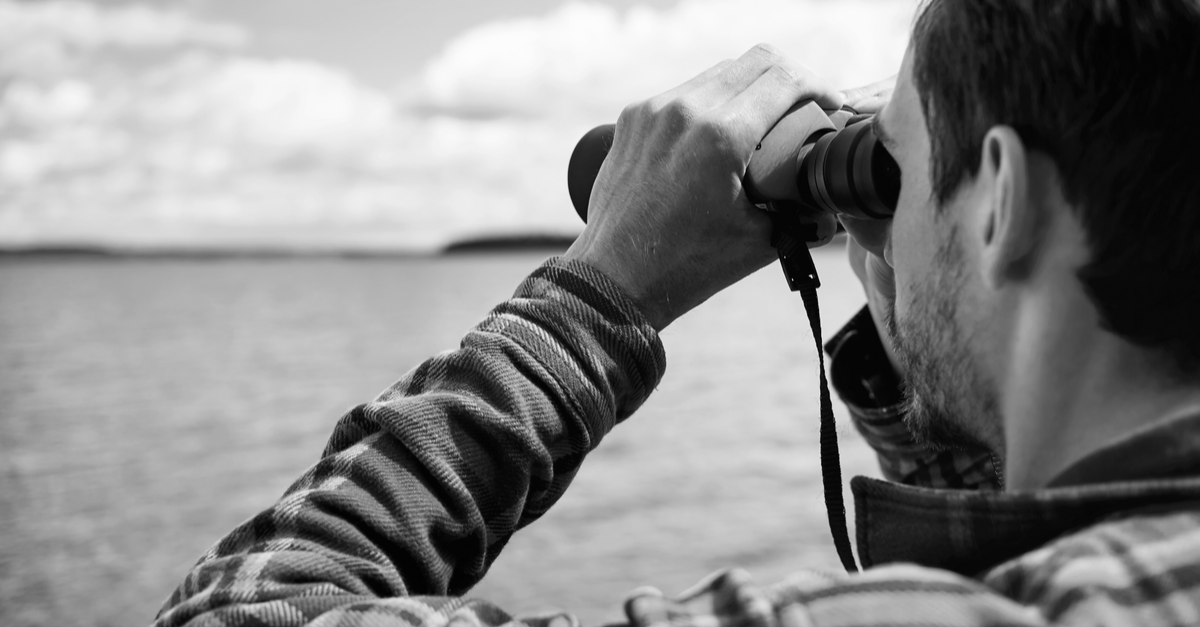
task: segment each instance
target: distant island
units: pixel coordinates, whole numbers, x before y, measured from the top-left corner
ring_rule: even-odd
[[[256,258],[263,259],[321,257],[344,258],[419,258],[443,255],[496,254],[531,252],[554,254],[565,252],[575,240],[575,235],[529,233],[505,235],[487,235],[453,240],[443,245],[419,249],[389,247],[376,241],[367,246],[344,241],[321,246],[307,245],[290,245],[284,242],[261,242],[248,245],[244,244],[208,245],[125,246],[108,244],[64,244],[12,246],[0,246],[0,259],[12,258],[149,259],[158,258],[199,259]],[[846,241],[845,233],[838,233],[829,244],[833,246],[844,246]]]
[[[527,233],[504,235],[487,235],[455,239],[446,244],[420,248],[390,247],[378,240],[365,244],[345,240],[327,243],[272,241],[243,242],[148,245],[144,242],[131,245],[115,243],[55,243],[0,246],[0,258],[117,259],[150,259],[159,258],[192,259],[259,258],[263,259],[321,257],[354,258],[426,257],[443,255],[542,252],[551,254],[564,252],[576,238],[572,235]]]
[[[277,259],[327,257],[344,258],[407,257],[426,257],[439,254],[438,252],[378,249],[328,248],[300,248],[259,246],[249,247],[143,247],[123,247],[100,245],[57,245],[53,246],[31,246],[15,248],[0,248],[0,258],[34,258],[111,260],[132,259],[191,259],[196,260],[215,259]]]
[[[447,254],[513,252],[537,251],[556,252],[565,252],[575,240],[575,236],[542,234],[526,234],[522,235],[498,236],[486,236],[455,241],[444,247],[442,253]]]

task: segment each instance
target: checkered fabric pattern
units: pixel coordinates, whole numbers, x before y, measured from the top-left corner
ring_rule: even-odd
[[[900,408],[895,406],[879,408],[861,408],[847,405],[857,430],[877,453],[883,475],[890,480],[905,484],[942,488],[980,490],[1002,490],[1000,463],[995,454],[985,450],[952,450],[932,451],[915,441],[904,423]]]
[[[864,306],[824,347],[831,357],[831,384],[846,404],[855,427],[877,454],[883,477],[898,483],[938,488],[978,490],[999,490],[1003,488],[1001,465],[996,455],[988,450],[951,450],[935,451],[916,441],[904,423],[898,383],[891,381],[890,370],[868,308]],[[888,393],[872,394],[866,391],[868,379],[894,389]],[[891,402],[878,402],[877,396],[885,397]],[[877,372],[887,368],[887,373]]]
[[[394,624],[424,624],[469,615],[489,625],[503,615],[486,604],[411,598],[417,595],[460,596],[478,582],[514,531],[539,518],[564,493],[584,458],[610,430],[643,403],[665,371],[665,355],[657,334],[619,287],[585,264],[551,260],[532,273],[514,293],[463,339],[460,348],[423,362],[373,402],[354,408],[338,422],[320,461],[295,482],[275,505],[240,526],[206,553],[161,610],[157,625],[348,625],[394,618]]]
[[[638,408],[663,375],[666,360],[656,334],[618,287],[586,265],[551,259],[462,341],[461,349],[436,356],[412,371],[374,402],[354,408],[339,422],[321,459],[274,506],[239,527],[209,550],[163,606],[155,626],[487,626],[576,627],[570,614],[516,619],[486,601],[462,598],[486,571],[513,532],[538,518],[561,496],[585,456],[611,428]],[[1200,479],[1183,479],[1052,490],[1027,496],[996,492],[1001,480],[990,455],[933,456],[906,438],[898,410],[851,405],[856,425],[877,449],[887,476],[914,486],[858,479],[853,483],[860,506],[860,550],[869,569],[852,576],[802,572],[772,586],[758,587],[739,569],[718,573],[675,599],[648,588],[633,591],[624,605],[629,623],[643,627],[766,627],[908,625],[1200,625],[1200,512],[1186,503],[1200,503]],[[953,549],[941,558],[970,557],[973,545],[1003,557],[976,571],[963,559],[935,569],[941,544]]]

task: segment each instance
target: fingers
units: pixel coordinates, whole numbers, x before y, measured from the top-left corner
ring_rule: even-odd
[[[863,287],[873,311],[878,311],[882,317],[883,312],[890,311],[896,293],[894,273],[893,269],[884,259],[869,252],[855,240],[851,238],[848,244],[848,257],[851,268]]]
[[[904,365],[896,355],[888,322],[894,315],[896,292],[894,271],[883,259],[867,252],[852,237],[848,246],[850,264],[855,274],[863,285],[872,319],[885,352],[895,372],[903,377],[905,371]]]
[[[838,219],[846,229],[852,239],[867,252],[884,260],[887,245],[890,238],[892,220],[861,219],[842,215]]]
[[[694,105],[682,106],[684,97],[693,92],[699,87],[710,83],[735,62],[731,59],[726,59],[707,69],[681,85],[646,100],[629,105],[618,120],[617,137],[622,136],[622,126],[627,125],[631,113],[637,109],[642,114],[653,114],[672,108],[682,118],[690,118],[703,111]]]
[[[884,94],[890,94],[894,89],[895,83],[897,79],[897,74],[870,84],[842,91],[848,103],[857,100],[878,96]]]
[[[885,105],[890,98],[895,86],[896,75],[871,84],[842,91],[845,103],[859,113],[876,113]]]
[[[788,59],[771,46],[760,43],[735,60],[724,60],[679,86],[647,100],[630,106],[627,111],[640,110],[639,116],[654,115],[666,111],[685,123],[700,116],[708,116],[708,122],[721,127],[721,131],[736,139],[737,149],[742,150],[747,142],[757,143],[776,122],[796,103],[806,100],[814,100],[824,109],[839,109],[845,97],[827,82],[803,66]]]
[[[847,103],[855,112],[862,114],[875,114],[882,110],[890,99],[890,93],[859,100],[852,103],[848,100]]]
[[[837,92],[824,80],[796,64],[772,65],[743,91],[722,107],[719,115],[742,121],[738,129],[747,135],[743,138],[756,144],[795,103],[807,100],[814,100],[823,108],[838,109],[841,105],[841,94]]]
[[[837,218],[832,214],[822,213],[812,217],[811,222],[817,225],[817,240],[807,243],[807,248],[815,248],[826,245],[833,239],[837,232]]]
[[[858,219],[841,216],[839,219],[850,235],[850,241],[848,247],[848,257],[852,270],[863,285],[873,312],[881,315],[892,308],[890,304],[895,298],[895,285],[894,272],[886,253],[890,241],[891,221]]]
[[[835,109],[841,106],[843,96],[825,81],[803,66],[783,56],[772,46],[761,44],[752,48],[729,66],[712,81],[698,88],[691,95],[700,103],[718,106],[740,99],[751,103],[760,102],[782,102],[782,110],[777,111],[776,119],[793,104],[805,99],[814,99],[825,108]],[[771,98],[763,98],[772,90],[780,90]]]
[[[867,282],[866,265],[866,260],[869,254],[853,237],[848,239],[847,248],[847,252],[848,260],[853,272],[861,283],[866,286]]]
[[[880,299],[890,303],[896,299],[895,275],[893,267],[882,258],[871,255],[866,258],[866,265],[868,273],[874,277],[874,286]]]
[[[828,122],[820,108],[839,108],[844,96],[802,66],[788,60],[768,46],[757,46],[736,60],[719,63],[670,91],[626,107],[618,120],[613,145],[598,174],[589,201],[590,218],[583,234],[564,256],[589,263],[622,286],[657,330],[778,256],[769,246],[772,220],[750,203],[743,181],[755,146],[790,108],[803,100],[818,102],[812,116]],[[819,244],[828,240],[837,229],[833,217],[817,218]]]
[[[723,72],[734,63],[734,59],[725,59],[684,83],[655,97],[655,99],[660,99],[665,102],[693,91],[699,86],[711,81],[714,77]]]
[[[812,74],[808,70],[790,61],[771,46],[766,44],[760,44],[751,48],[712,80],[696,88],[689,96],[702,107],[709,108],[725,104],[756,82],[761,76],[774,68],[782,66],[788,71],[796,72],[797,80]]]

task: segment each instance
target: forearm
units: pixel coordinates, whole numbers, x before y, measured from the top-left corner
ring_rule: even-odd
[[[229,618],[238,615],[238,606],[285,614],[299,612],[308,620],[346,604],[392,596],[463,594],[481,578],[513,532],[543,514],[563,493],[583,459],[612,427],[639,407],[662,376],[666,361],[656,334],[620,290],[585,264],[552,261],[535,271],[508,300],[465,337],[460,348],[433,358],[418,366],[376,400],[353,409],[339,422],[320,461],[289,489],[278,503],[234,531],[204,557],[164,608],[162,624],[181,624],[207,611]]]

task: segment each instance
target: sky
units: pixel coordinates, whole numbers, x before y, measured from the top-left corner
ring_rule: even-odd
[[[669,89],[723,59],[737,56],[757,42],[770,42],[838,85],[849,87],[895,74],[906,44],[917,0],[204,0],[0,0],[0,247],[91,244],[151,248],[200,247],[431,250],[458,238],[515,233],[575,234],[581,228],[568,199],[564,172],[577,138],[597,124],[613,121],[625,105]]]

